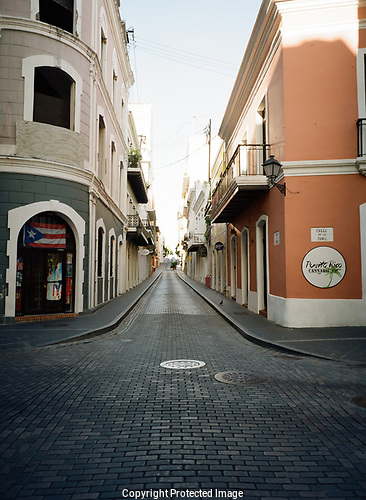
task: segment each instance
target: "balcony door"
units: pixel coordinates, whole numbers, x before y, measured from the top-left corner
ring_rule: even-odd
[[[267,220],[261,220],[257,226],[257,284],[258,306],[258,312],[265,314],[267,314],[268,295],[268,249],[267,226]]]
[[[260,105],[257,109],[256,126],[256,136],[257,144],[263,145],[263,148],[259,148],[257,151],[257,174],[262,175],[263,173],[263,169],[262,165],[266,159],[266,147],[268,134],[267,129],[267,114],[266,97],[264,97]]]
[[[248,229],[244,229],[242,233],[241,240],[241,261],[242,283],[242,304],[246,306],[248,305],[249,287],[249,236]]]

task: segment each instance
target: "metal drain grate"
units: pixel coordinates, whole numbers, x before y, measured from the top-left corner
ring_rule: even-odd
[[[227,384],[242,385],[257,385],[266,383],[268,381],[268,377],[248,373],[236,371],[228,371],[226,372],[221,372],[215,375],[215,379],[219,381]]]
[[[178,359],[180,360],[173,360],[167,361],[160,363],[160,366],[171,369],[190,369],[199,368],[203,366],[205,366],[205,362],[202,361],[192,360]]]
[[[361,396],[357,396],[351,399],[351,403],[352,403],[355,405],[359,406],[363,408],[366,408],[366,395],[359,395]]]

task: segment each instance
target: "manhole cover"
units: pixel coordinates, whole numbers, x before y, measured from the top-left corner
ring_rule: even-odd
[[[226,372],[221,372],[215,375],[215,379],[221,382],[229,384],[240,385],[257,385],[262,384],[268,381],[267,377],[241,372],[230,371]]]
[[[353,404],[361,407],[366,408],[366,395],[359,395],[361,396],[357,396],[351,399],[351,403],[353,403]]]
[[[161,366],[165,368],[176,369],[188,369],[199,368],[205,365],[205,362],[194,360],[189,360],[182,359],[178,360],[175,360],[167,361],[160,363],[160,367]]]

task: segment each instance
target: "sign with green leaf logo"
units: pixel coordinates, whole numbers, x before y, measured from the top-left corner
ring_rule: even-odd
[[[320,288],[331,288],[339,284],[345,276],[346,270],[346,263],[342,254],[332,247],[322,246],[311,249],[307,254],[306,254],[302,262],[302,272],[306,280],[314,286]]]

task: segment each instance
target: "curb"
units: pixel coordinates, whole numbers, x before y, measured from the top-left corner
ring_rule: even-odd
[[[285,353],[313,357],[330,361],[342,361],[342,360],[329,357],[294,348],[282,346],[259,337],[248,329],[244,329],[243,326],[238,323],[229,315],[217,307],[217,305],[204,295],[192,285],[184,279],[179,272],[177,276],[196,293],[212,308],[232,326],[244,337],[248,340],[263,347],[275,349]]]
[[[102,327],[95,330],[91,330],[88,332],[63,340],[45,345],[45,347],[82,341],[93,338],[100,335],[107,333],[117,327],[128,315],[141,299],[162,276],[162,270],[158,274],[147,287],[146,289],[142,291],[128,307],[116,318],[110,323]]]

